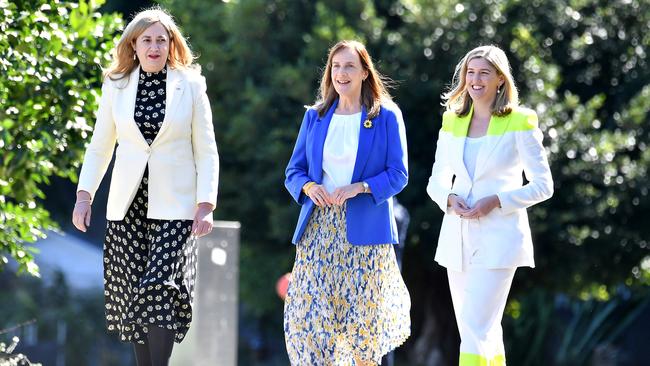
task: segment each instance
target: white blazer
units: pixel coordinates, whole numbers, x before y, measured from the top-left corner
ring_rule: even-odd
[[[139,73],[139,66],[127,78],[116,81],[106,78],[104,82],[93,134],[86,151],[77,189],[87,191],[93,198],[109,164],[117,141],[116,157],[110,185],[107,209],[107,220],[122,220],[139,186],[145,170],[148,164],[148,219],[193,219],[197,204],[201,202],[209,202],[216,206],[219,168],[218,155],[210,105],[206,93],[205,79],[198,71],[168,69],[166,88],[166,111],[163,123],[154,141],[149,146],[134,121],[134,113]]]
[[[553,192],[552,178],[535,112],[529,109],[518,107],[504,117],[493,116],[490,121],[485,140],[480,148],[473,180],[468,173],[463,160],[464,146],[473,110],[461,117],[450,111],[444,113],[431,175],[427,188],[427,193],[445,213],[441,227],[435,259],[441,266],[458,271],[463,271],[462,244],[464,240],[480,240],[480,268],[509,268],[523,266],[534,267],[533,246],[526,208],[551,197]],[[476,200],[496,194],[501,202],[501,207],[478,219],[462,219],[447,207],[448,195],[453,193],[467,200],[470,190]],[[524,172],[528,183],[523,185],[522,172]]]

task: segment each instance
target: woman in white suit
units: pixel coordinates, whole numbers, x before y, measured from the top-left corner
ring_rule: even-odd
[[[456,67],[451,88],[443,97],[446,107],[440,132],[432,172],[427,189],[428,194],[444,213],[435,259],[447,269],[453,304],[461,338],[459,366],[506,365],[501,322],[511,284],[517,267],[534,267],[533,248],[526,208],[550,198],[553,192],[553,184],[536,113],[529,109],[518,106],[518,95],[505,53],[495,46],[482,46],[469,51]],[[523,185],[522,171],[529,183]]]
[[[218,155],[205,81],[193,63],[194,57],[170,15],[158,7],[138,13],[126,28],[113,54],[113,63],[106,72],[94,132],[86,152],[79,179],[73,224],[83,232],[90,223],[92,199],[107,169],[117,142],[116,156],[110,186],[107,211],[108,225],[104,245],[105,305],[108,331],[118,333],[121,341],[134,343],[137,365],[167,365],[174,343],[183,340],[191,321],[193,292],[196,273],[196,238],[212,230],[212,212],[216,205],[218,178]]]

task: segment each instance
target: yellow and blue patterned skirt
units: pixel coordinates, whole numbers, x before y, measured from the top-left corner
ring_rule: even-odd
[[[322,208],[315,207],[303,236],[297,246],[297,252],[284,308],[284,328],[286,344],[291,366],[354,366],[354,359],[379,363],[383,356],[403,343],[410,336],[410,296],[401,276],[393,249],[390,244],[360,246],[353,246],[346,239],[345,207],[335,206]]]

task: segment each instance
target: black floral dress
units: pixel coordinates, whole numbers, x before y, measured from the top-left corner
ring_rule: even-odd
[[[175,342],[181,342],[190,326],[192,314],[192,302],[196,275],[197,253],[196,240],[191,238],[192,220],[160,220],[147,218],[148,198],[148,169],[145,169],[141,183],[123,220],[108,222],[104,248],[104,278],[107,325],[109,332],[117,332],[122,342],[145,343],[148,326],[157,326],[175,331]],[[167,71],[163,70],[156,73],[140,72],[134,119],[147,143],[152,144],[163,122],[165,114],[166,81]]]

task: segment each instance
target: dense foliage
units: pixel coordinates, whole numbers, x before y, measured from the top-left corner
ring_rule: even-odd
[[[213,2],[198,0],[161,0],[176,17],[197,52],[208,83],[222,165],[218,218],[242,222],[241,297],[244,312],[273,328],[272,335],[281,327],[282,303],[274,292],[275,281],[291,268],[294,250],[289,243],[299,210],[283,188],[284,172],[306,104],[312,104],[328,48],[339,39],[354,38],[366,43],[381,72],[395,80],[393,94],[405,117],[409,147],[410,185],[397,197],[410,211],[411,221],[404,261],[405,278],[413,298],[413,336],[406,345],[413,362],[451,364],[457,343],[444,270],[432,262],[442,214],[426,196],[425,188],[430,172],[441,115],[440,95],[450,81],[454,65],[467,50],[481,44],[497,44],[509,54],[523,103],[538,112],[555,180],[555,197],[529,210],[536,247],[537,269],[518,271],[508,309],[508,330],[529,335],[529,326],[549,319],[559,295],[583,318],[597,317],[593,322],[573,325],[583,341],[565,337],[554,362],[585,363],[585,355],[575,356],[575,350],[589,351],[605,338],[594,338],[601,330],[621,334],[621,324],[630,324],[648,294],[650,279],[649,227],[645,213],[649,212],[647,169],[650,165],[650,129],[647,124],[650,107],[650,70],[648,63],[650,8],[649,0],[550,0],[546,1],[352,0],[248,0]],[[40,0],[0,2],[0,150],[0,268],[10,254],[29,272],[37,271],[25,246],[53,224],[39,202],[40,188],[52,174],[74,178],[92,120],[100,77],[99,64],[104,64],[120,19],[95,13],[98,1],[60,4]],[[511,363],[525,365],[545,361],[529,354],[513,353]],[[543,354],[548,335],[537,333],[536,349]],[[516,350],[529,346],[508,342]],[[548,320],[550,335],[557,323]]]
[[[29,244],[44,236],[44,232],[56,226],[40,200],[45,198],[41,188],[55,175],[75,180],[85,144],[92,128],[101,79],[101,66],[107,63],[109,50],[113,47],[114,32],[121,24],[121,18],[115,15],[101,15],[97,11],[103,0],[80,1],[76,3],[40,0],[11,1],[0,0],[0,113],[0,248],[0,271],[8,264],[8,255],[17,261],[20,271],[39,274]]]

